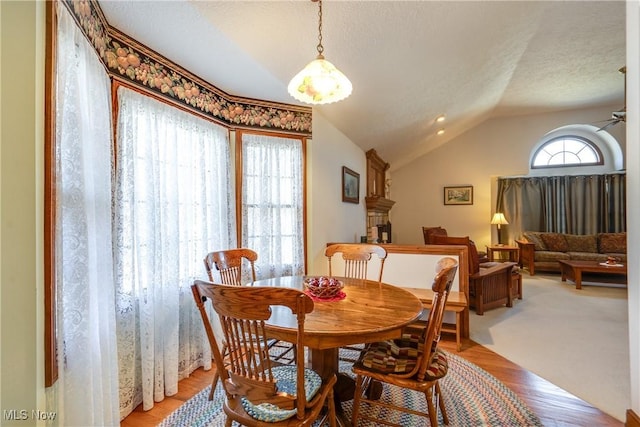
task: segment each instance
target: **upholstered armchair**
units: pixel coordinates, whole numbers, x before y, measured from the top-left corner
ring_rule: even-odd
[[[433,242],[433,236],[439,235],[446,236],[447,236],[447,230],[439,226],[435,227],[427,227],[423,226],[422,228],[423,232],[424,242],[427,245],[435,244]]]
[[[424,241],[425,245],[430,245],[435,244],[434,239],[435,236],[448,236],[447,230],[439,226],[435,227],[428,227],[422,226]],[[489,262],[486,252],[478,251],[476,247],[476,251],[480,263]]]
[[[455,237],[439,235],[432,236],[432,244],[455,245],[460,245],[467,246],[468,250],[469,268],[469,304],[472,309],[473,307],[478,315],[483,315],[485,310],[502,306],[512,307],[513,300],[512,283],[514,277],[513,275],[518,273],[514,271],[515,262],[506,262],[502,263],[494,262],[485,262],[481,263],[478,254],[475,244],[467,237]]]

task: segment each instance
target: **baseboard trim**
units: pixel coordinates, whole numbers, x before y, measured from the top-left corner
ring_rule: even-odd
[[[638,416],[632,409],[628,409],[626,415],[627,415],[627,419],[625,425],[627,427],[640,427],[640,416]]]

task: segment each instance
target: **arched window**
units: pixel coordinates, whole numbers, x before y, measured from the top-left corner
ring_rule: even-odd
[[[573,124],[557,128],[544,135],[531,150],[529,156],[529,175],[534,176],[563,175],[577,175],[591,173],[608,173],[624,170],[623,154],[621,146],[613,136],[605,131],[600,131],[596,126],[584,124]]]
[[[578,136],[561,136],[549,140],[539,147],[533,156],[531,166],[532,169],[541,168],[548,168],[603,165],[603,157],[598,147],[591,141],[586,138]]]

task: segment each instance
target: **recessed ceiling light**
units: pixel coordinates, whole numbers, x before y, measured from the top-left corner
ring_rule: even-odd
[[[445,121],[446,117],[444,114],[439,115],[436,119],[436,122],[441,122]]]
[[[437,135],[439,135],[439,136],[444,134],[445,133],[445,129],[440,129],[437,131]]]

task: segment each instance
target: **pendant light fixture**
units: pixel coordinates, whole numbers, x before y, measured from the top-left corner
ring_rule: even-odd
[[[340,101],[348,97],[352,91],[352,85],[348,78],[341,72],[330,62],[324,59],[323,53],[324,49],[322,42],[322,0],[310,0],[319,4],[319,21],[318,30],[319,32],[317,49],[318,53],[316,59],[311,62],[301,71],[293,77],[288,86],[288,90],[289,94],[299,101],[310,104],[326,104]]]

